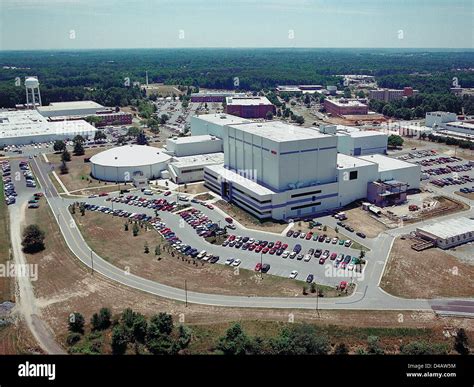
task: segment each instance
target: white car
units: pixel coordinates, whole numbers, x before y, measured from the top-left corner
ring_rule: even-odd
[[[202,258],[202,260],[207,262],[208,261],[214,256],[212,254],[208,254]]]
[[[236,267],[240,265],[241,264],[241,260],[239,259],[235,259],[232,264],[232,266]]]
[[[295,279],[297,277],[298,273],[298,271],[294,270],[290,273],[289,278],[291,279]]]
[[[230,265],[234,262],[234,258],[229,258],[225,261],[225,265]]]
[[[305,262],[309,262],[311,260],[312,256],[311,254],[306,254],[303,259]]]
[[[206,251],[204,250],[200,252],[197,256],[198,259],[201,259],[205,257],[206,255]]]
[[[284,251],[281,256],[283,258],[289,258],[287,257],[291,254],[290,253],[289,251]]]

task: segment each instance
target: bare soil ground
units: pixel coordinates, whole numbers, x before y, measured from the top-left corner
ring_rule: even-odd
[[[455,192],[455,194],[469,199],[472,200],[474,200],[474,194],[473,192],[469,193],[465,193],[458,191],[459,192]]]
[[[240,208],[223,200],[216,201],[214,204],[233,218],[246,227],[257,230],[276,233],[280,234],[288,225],[285,223],[271,222],[273,221],[260,222],[259,220]]]
[[[463,158],[467,160],[474,160],[474,153],[472,150],[459,148],[460,147],[451,146],[441,143],[429,142],[431,141],[411,138],[403,137],[404,141],[403,148],[404,152],[413,148],[417,148],[417,150],[424,149],[434,149],[439,153],[443,153],[447,155],[456,156]]]
[[[209,192],[209,188],[204,187],[204,183],[194,183],[190,184],[187,184],[186,188],[184,188],[184,185],[180,185],[178,191],[182,193],[195,194],[205,193]]]
[[[376,237],[383,231],[387,230],[387,227],[383,224],[370,216],[368,212],[363,210],[359,207],[344,211],[349,219],[344,220],[344,223],[352,227],[357,231],[359,231],[367,235],[367,237],[372,238]]]
[[[355,327],[368,328],[374,327],[387,328],[425,328],[431,330],[430,340],[443,340],[442,331],[447,328],[465,328],[472,341],[473,327],[466,319],[452,318],[440,318],[429,312],[385,311],[327,311],[281,310],[226,308],[190,304],[186,307],[183,303],[171,301],[122,286],[103,277],[97,273],[93,274],[72,255],[65,244],[51,213],[40,208],[34,221],[46,225],[46,250],[30,259],[40,264],[38,281],[34,283],[35,291],[41,303],[44,317],[58,338],[64,343],[67,333],[67,323],[69,314],[74,311],[82,313],[87,321],[102,307],[110,307],[113,314],[121,313],[125,308],[129,307],[148,316],[161,312],[171,313],[176,322],[181,318],[182,322],[193,327],[196,331],[192,347],[196,349],[202,348],[206,349],[206,344],[199,344],[202,340],[218,337],[225,327],[216,324],[229,324],[234,321],[249,322],[244,327],[250,332],[264,332],[265,322],[274,321],[281,324],[287,322],[291,312],[295,322],[305,321],[323,327],[337,326],[350,328],[349,336],[339,335],[341,341],[351,340]],[[14,334],[7,342],[10,347],[13,340],[24,339],[26,335]],[[404,317],[400,324],[400,314]],[[197,330],[202,327],[203,333]]]
[[[207,193],[203,193],[195,196],[195,199],[199,200],[204,201],[210,200],[214,198],[211,194]]]
[[[8,325],[0,328],[0,355],[16,355],[41,354],[42,352],[41,348],[36,343],[33,337],[27,328],[25,323],[20,320],[16,320]]]
[[[419,212],[415,218],[408,219],[404,222],[408,223],[413,223],[424,220],[436,217],[467,210],[470,209],[468,205],[460,201],[455,200],[447,197],[442,196],[434,197],[439,203],[433,210],[424,212]]]
[[[165,241],[153,230],[146,232],[143,228],[135,238],[132,233],[132,225],[129,225],[129,231],[124,231],[124,219],[100,213],[92,212],[86,212],[85,217],[76,212],[76,220],[84,237],[93,250],[113,264],[118,267],[140,276],[172,286],[184,288],[184,281],[186,280],[188,290],[208,293],[245,295],[254,296],[295,296],[308,297],[316,295],[311,293],[307,295],[302,294],[304,282],[271,275],[264,275],[262,280],[258,273],[249,270],[232,268],[217,264],[211,264],[187,257],[173,256],[169,253]],[[322,287],[326,296],[338,296],[339,292],[330,287]],[[161,245],[160,260],[155,254],[155,245]],[[144,251],[145,242],[149,247],[150,251],[147,255]]]
[[[391,294],[401,297],[410,298],[462,297],[471,297],[474,293],[474,266],[460,260],[445,251],[436,248],[432,248],[418,253],[410,247],[413,241],[408,238],[404,240],[398,238],[394,243],[381,283],[382,288]]]

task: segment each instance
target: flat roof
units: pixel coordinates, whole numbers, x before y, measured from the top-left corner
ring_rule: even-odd
[[[454,218],[424,226],[418,227],[418,230],[424,232],[432,234],[438,238],[445,239],[455,237],[462,234],[469,232],[474,232],[474,220],[466,217],[460,217],[458,218]]]
[[[462,128],[470,129],[474,129],[474,124],[469,122],[459,121],[455,121],[453,122],[449,122],[445,124],[446,126]]]
[[[176,144],[188,144],[205,142],[210,141],[222,141],[222,140],[214,136],[208,135],[195,135],[197,136],[176,137],[170,138],[166,140]]]
[[[196,118],[212,123],[222,125],[236,124],[245,123],[249,123],[253,121],[247,119],[232,115],[225,113],[219,113],[221,114],[215,113],[217,114],[206,114],[192,117]]]
[[[417,165],[408,162],[396,159],[378,154],[372,154],[374,155],[359,156],[360,159],[378,164],[378,171],[381,172],[398,169],[402,169],[407,168],[414,167]]]
[[[231,128],[255,135],[277,142],[288,142],[300,140],[307,140],[319,138],[328,138],[332,136],[324,134],[316,130],[292,125],[278,121],[271,121],[269,122],[254,122],[243,124],[237,126],[231,125],[227,125]]]
[[[365,137],[383,136],[388,137],[385,133],[383,133],[376,131],[353,131],[355,132],[350,132],[349,135],[354,138]]]
[[[261,96],[236,97],[230,96],[231,97],[226,97],[226,104],[230,106],[233,105],[243,105],[247,106],[262,105],[272,105],[268,98]]]
[[[97,165],[115,167],[132,167],[156,164],[157,163],[165,162],[171,159],[171,156],[166,154],[159,148],[143,145],[126,145],[124,146],[116,147],[106,150],[95,155],[90,158],[90,162]]]
[[[172,165],[178,168],[192,167],[198,167],[207,165],[218,164],[224,164],[224,152],[218,152],[214,153],[199,155],[188,156],[182,157],[173,157],[171,164]]]
[[[86,135],[95,132],[97,129],[84,120],[66,121],[58,121],[50,122],[38,112],[35,110],[21,110],[17,111],[0,111],[0,138],[25,137],[30,137],[55,134],[60,135],[65,135],[69,134],[73,135],[80,134]]]
[[[333,99],[326,99],[324,100],[334,104],[335,105],[343,107],[344,106],[357,106],[366,107],[367,105],[358,100],[350,99],[342,99],[337,100]]]
[[[43,106],[37,107],[38,111],[57,111],[75,109],[104,109],[104,106],[97,103],[93,101],[87,100],[89,101],[78,101],[58,102],[54,102],[47,106]]]
[[[337,169],[347,169],[361,167],[374,165],[374,163],[365,160],[357,157],[346,155],[347,154],[338,153],[337,156]]]

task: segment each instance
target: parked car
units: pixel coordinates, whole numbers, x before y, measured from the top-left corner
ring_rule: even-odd
[[[314,275],[313,274],[309,274],[306,279],[307,284],[308,283],[312,283],[314,279]]]
[[[294,270],[290,273],[289,278],[291,279],[295,279],[297,277],[298,273],[298,271]]]

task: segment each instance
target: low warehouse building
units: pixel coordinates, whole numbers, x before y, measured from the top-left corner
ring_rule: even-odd
[[[220,152],[218,153],[214,153],[181,157],[174,157],[168,166],[169,176],[175,183],[180,184],[200,181],[204,180],[204,167],[212,165],[222,164],[224,161],[224,154]]]
[[[109,149],[92,156],[90,160],[91,164],[91,173],[94,178],[105,181],[124,182],[133,181],[135,177],[140,177],[148,179],[155,179],[160,177],[162,171],[166,169],[171,156],[163,153],[161,149],[149,146],[141,145],[128,145]]]
[[[76,135],[80,135],[85,138],[93,137],[98,130],[84,120],[50,122],[35,110],[20,110],[18,111],[0,111],[0,146],[23,145],[48,142],[58,140],[72,140]]]
[[[419,237],[432,242],[438,247],[443,249],[447,249],[455,246],[474,241],[474,220],[466,217],[458,217],[460,218],[450,219],[433,224],[416,228],[416,232]]]
[[[45,117],[68,116],[82,116],[93,115],[100,111],[104,111],[104,106],[101,105],[93,101],[72,101],[68,102],[56,102],[52,103],[48,106],[41,106],[37,108],[40,114]]]
[[[261,96],[248,96],[244,97],[226,97],[226,113],[237,116],[245,118],[266,118],[268,113],[274,114],[276,113],[276,109],[274,105],[265,97]]]
[[[201,154],[207,154],[211,153],[222,152],[223,144],[222,140],[214,136],[206,135],[196,135],[198,136],[180,137],[175,137],[167,139],[166,149],[172,155],[178,157],[182,157]]]
[[[205,114],[191,117],[191,130],[192,136],[209,135],[214,136],[221,139],[223,138],[223,125],[236,125],[244,123],[249,123],[253,121],[247,119],[227,114]]]

